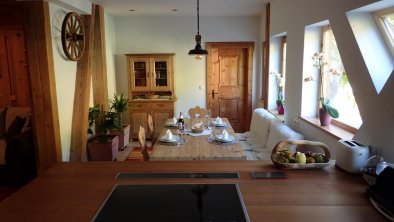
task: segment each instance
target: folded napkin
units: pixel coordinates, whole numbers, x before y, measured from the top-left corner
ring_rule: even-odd
[[[222,124],[223,121],[222,120],[220,117],[217,117],[215,123],[218,124]]]
[[[221,135],[223,140],[228,140],[229,138],[228,132],[225,130],[223,130],[222,135]]]
[[[173,135],[171,131],[168,129],[167,130],[164,138],[167,140],[172,140],[173,139]]]
[[[171,123],[175,125],[177,122],[177,118],[175,117],[173,117],[171,121]]]

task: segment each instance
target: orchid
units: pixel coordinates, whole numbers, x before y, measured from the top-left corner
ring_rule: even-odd
[[[313,67],[319,69],[319,83],[321,95],[320,100],[319,98],[322,107],[330,116],[334,118],[338,118],[339,114],[337,110],[328,103],[330,103],[330,99],[325,97],[323,83],[323,79],[324,71],[322,71],[323,67],[328,64],[325,58],[324,59],[324,54],[320,52],[315,52],[312,57],[314,61]],[[333,75],[337,75],[340,76],[341,74],[336,70],[332,68],[330,68],[328,72]],[[312,78],[307,78],[303,80],[306,81],[310,81],[314,79]]]
[[[274,76],[276,81],[277,89],[277,98],[276,103],[284,105],[283,94],[282,89],[283,85],[284,87],[285,79],[282,74],[281,74],[276,71],[273,71],[269,73]]]

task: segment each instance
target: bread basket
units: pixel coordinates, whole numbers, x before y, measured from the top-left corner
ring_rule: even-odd
[[[159,97],[159,95],[152,94],[148,94],[147,93],[146,98],[151,99],[158,99]]]
[[[318,169],[323,168],[330,165],[333,162],[330,158],[330,152],[328,146],[323,143],[315,141],[299,140],[285,140],[277,143],[273,149],[271,155],[271,159],[274,164],[279,168],[284,169]],[[311,148],[313,148],[317,147],[323,150],[324,151],[324,155],[327,160],[327,162],[321,163],[307,163],[303,164],[299,163],[284,163],[280,162],[277,160],[278,152],[286,148],[288,146],[296,146],[296,150],[311,150]]]

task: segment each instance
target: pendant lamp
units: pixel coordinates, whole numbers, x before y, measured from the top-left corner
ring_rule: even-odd
[[[199,33],[199,0],[197,0],[197,35],[195,37],[196,44],[195,48],[190,50],[188,54],[190,55],[194,55],[196,59],[201,59],[203,55],[207,55],[208,54],[207,50],[204,50],[201,45],[201,35]]]

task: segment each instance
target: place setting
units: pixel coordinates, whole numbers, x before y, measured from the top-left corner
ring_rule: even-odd
[[[238,143],[236,137],[228,134],[227,130],[224,129],[221,134],[215,134],[212,130],[211,136],[208,138],[208,142],[213,144],[222,145],[230,145]]]
[[[199,136],[210,135],[211,133],[211,129],[207,128],[205,128],[203,122],[201,120],[197,120],[192,123],[192,128],[191,126],[190,130],[187,130],[187,135],[194,136]]]
[[[213,126],[215,126],[217,128],[225,128],[229,127],[227,123],[222,120],[222,118],[218,117],[216,119],[211,122]]]
[[[178,121],[176,117],[171,118],[173,119],[168,119],[165,125],[167,128],[178,128]]]
[[[185,143],[185,138],[183,138],[182,134],[176,135],[173,134],[170,129],[167,129],[166,133],[158,139],[161,144],[166,145],[179,145]]]

